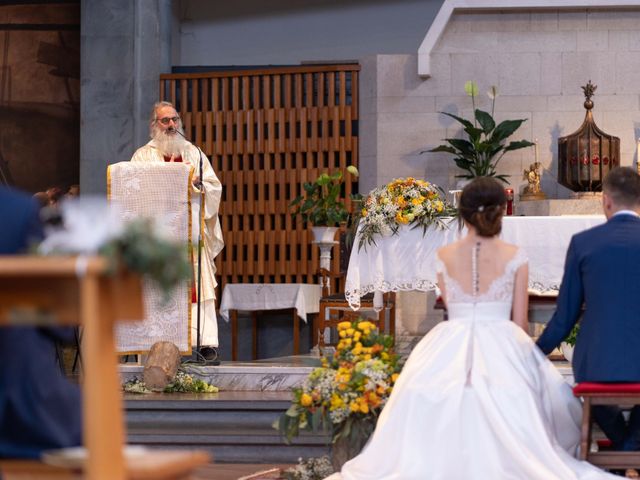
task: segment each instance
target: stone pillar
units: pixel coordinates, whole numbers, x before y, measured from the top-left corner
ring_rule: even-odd
[[[85,194],[105,193],[106,189],[106,169],[109,164],[130,159],[136,148],[148,141],[148,117],[151,106],[159,97],[159,73],[170,72],[170,46],[172,13],[171,0],[81,0],[81,117],[80,172],[81,192]]]

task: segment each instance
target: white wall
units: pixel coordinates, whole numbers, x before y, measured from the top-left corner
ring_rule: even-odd
[[[598,87],[594,99],[594,118],[600,129],[621,138],[621,165],[632,165],[636,160],[636,140],[640,135],[640,31],[636,28],[640,21],[639,9],[578,11],[455,13],[431,57],[432,78],[424,79],[417,76],[417,55],[378,55],[363,60],[362,80],[371,86],[362,85],[361,111],[362,122],[360,140],[363,164],[376,166],[362,176],[362,191],[396,177],[410,175],[428,179],[448,188],[455,185],[457,170],[449,154],[419,154],[441,143],[441,139],[461,134],[457,124],[438,112],[447,111],[471,118],[471,101],[462,88],[467,80],[475,80],[480,88],[481,109],[491,109],[486,93],[490,85],[497,84],[500,94],[496,103],[497,120],[526,118],[527,122],[516,132],[513,139],[539,139],[539,159],[544,167],[542,189],[552,198],[566,198],[571,192],[557,184],[557,138],[572,133],[580,127],[585,115],[581,86],[591,79]],[[522,172],[535,159],[532,148],[509,153],[502,159],[500,172],[512,175],[511,184],[523,188]]]
[[[303,61],[326,61],[357,60],[365,56],[380,53],[410,53],[416,51],[440,7],[443,0],[239,0],[233,1],[181,0],[177,12],[180,27],[178,38],[174,37],[174,65],[202,65],[213,66],[244,65],[274,65],[297,64]]]

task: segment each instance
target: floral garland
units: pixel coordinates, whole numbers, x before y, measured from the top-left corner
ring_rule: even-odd
[[[441,219],[457,215],[455,209],[447,203],[444,193],[441,188],[436,185],[426,181],[409,177],[396,179],[384,186],[374,189],[366,198],[360,214],[359,232],[360,236],[359,249],[366,245],[375,245],[375,235],[396,235],[401,225],[413,225],[413,228],[422,227],[424,233],[431,224],[443,228],[447,224]]]
[[[163,391],[165,393],[183,393],[187,392],[196,393],[217,393],[219,389],[203,380],[193,377],[192,375],[182,371],[178,371],[173,381],[166,386]],[[122,384],[123,391],[129,393],[143,394],[152,392],[141,379],[135,377]]]
[[[379,335],[374,324],[369,321],[359,319],[353,322],[345,321],[337,325],[340,339],[332,359],[322,358],[322,367],[314,369],[300,387],[293,389],[294,398],[290,407],[273,426],[282,432],[288,441],[299,434],[299,429],[317,430],[321,427],[332,430],[334,442],[342,437],[350,437],[365,423],[372,427],[362,434],[370,434],[375,424],[377,417],[388,399],[401,368],[397,356],[392,350],[393,338],[389,335]]]

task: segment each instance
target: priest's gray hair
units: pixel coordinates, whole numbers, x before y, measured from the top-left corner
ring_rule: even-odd
[[[154,104],[151,112],[150,121],[152,124],[158,120],[157,115],[157,110],[162,107],[169,107],[173,108],[177,110],[174,105],[170,102],[166,101],[159,101]]]

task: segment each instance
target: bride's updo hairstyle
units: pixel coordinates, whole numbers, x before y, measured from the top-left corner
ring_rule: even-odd
[[[502,219],[507,199],[503,186],[496,180],[490,177],[477,177],[463,189],[459,203],[459,210],[461,218],[476,229],[478,235],[485,237],[491,237],[499,234],[502,226]]]

